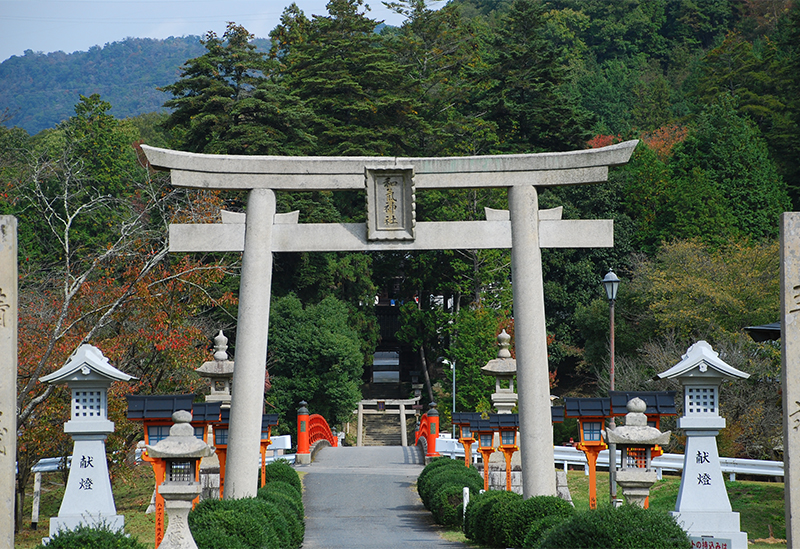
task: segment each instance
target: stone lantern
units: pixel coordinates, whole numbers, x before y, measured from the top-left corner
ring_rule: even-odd
[[[495,384],[495,392],[491,396],[492,402],[498,414],[511,414],[513,409],[517,402],[517,395],[514,391],[514,384],[513,380],[516,373],[516,360],[512,358],[508,348],[509,346],[511,337],[504,329],[497,337],[499,348],[497,358],[489,361],[481,370],[484,374],[494,376],[496,381]]]
[[[191,424],[192,414],[184,410],[179,410],[172,415],[173,424],[167,437],[156,444],[146,446],[150,458],[164,461],[165,480],[159,487],[159,494],[164,498],[168,521],[168,526],[159,549],[197,549],[188,525],[188,515],[193,506],[193,501],[202,492],[202,485],[195,479],[200,460],[213,454],[215,449],[194,435],[194,429]]]
[[[727,541],[729,549],[747,549],[747,534],[740,531],[739,513],[732,512],[720,465],[716,439],[719,430],[725,427],[727,421],[719,415],[719,391],[721,383],[726,380],[747,379],[749,375],[725,363],[706,341],[699,341],[690,347],[680,362],[657,377],[664,379],[677,379],[683,387],[684,395],[683,417],[678,419],[678,427],[684,431],[686,436],[684,467],[675,510],[672,514],[688,533],[691,539],[720,542]]]
[[[648,426],[648,419],[645,413],[647,406],[644,400],[637,397],[630,400],[627,405],[628,412],[626,416],[625,425],[603,431],[603,437],[608,444],[616,444],[621,454],[621,466],[616,475],[616,481],[620,486],[628,504],[645,507],[645,502],[649,495],[650,488],[657,480],[658,476],[656,471],[651,469],[652,451],[656,445],[666,445],[670,438],[670,431],[663,433],[656,428]]]
[[[71,416],[64,426],[64,431],[72,437],[74,444],[71,467],[63,500],[57,517],[50,519],[50,536],[61,530],[71,530],[82,524],[93,526],[103,524],[114,530],[121,530],[124,525],[124,517],[116,514],[106,457],[105,442],[106,436],[114,431],[114,423],[108,419],[108,389],[113,381],[128,381],[135,378],[113,367],[99,349],[87,343],[80,346],[63,367],[51,374],[40,378],[41,382],[53,384],[66,384],[71,391]]]
[[[208,380],[211,389],[210,394],[204,399],[208,402],[220,402],[222,407],[230,407],[231,399],[231,389],[234,366],[234,361],[228,360],[227,347],[228,338],[224,336],[221,329],[219,333],[214,339],[215,347],[214,360],[205,362],[200,367],[195,370],[203,377]]]

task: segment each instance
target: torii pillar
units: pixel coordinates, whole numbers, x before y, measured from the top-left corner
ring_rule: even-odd
[[[195,154],[141,146],[152,167],[171,170],[171,183],[176,186],[250,191],[246,215],[223,212],[222,224],[170,225],[170,252],[244,251],[240,291],[236,365],[231,407],[225,499],[255,496],[258,481],[253,469],[259,458],[260,420],[262,413],[273,252],[323,251],[354,251],[512,248],[512,272],[516,331],[521,335],[516,344],[522,464],[524,472],[523,496],[556,495],[541,257],[541,247],[613,247],[613,222],[609,220],[560,220],[560,210],[539,212],[536,187],[606,182],[609,166],[627,163],[638,141],[630,141],[603,148],[557,153],[436,158],[239,156]],[[415,189],[503,187],[509,188],[509,211],[487,210],[487,221],[449,222],[415,222]],[[275,214],[274,191],[351,190],[367,190],[368,216],[367,224],[297,224],[297,213]]]

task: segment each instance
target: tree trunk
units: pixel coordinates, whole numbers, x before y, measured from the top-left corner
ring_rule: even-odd
[[[419,348],[419,353],[421,361],[424,378],[427,389],[429,396],[430,402],[434,402],[434,398],[428,368],[426,357],[423,344]]]

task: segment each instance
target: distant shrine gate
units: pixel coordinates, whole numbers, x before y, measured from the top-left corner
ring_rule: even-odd
[[[606,182],[609,166],[627,163],[638,141],[630,141],[602,148],[558,153],[437,158],[236,156],[195,154],[141,146],[153,168],[170,170],[172,186],[249,191],[246,215],[223,212],[223,224],[170,225],[170,252],[243,251],[233,392],[231,407],[225,495],[226,500],[255,496],[258,482],[252,468],[258,461],[264,389],[273,252],[303,252],[510,248],[515,319],[518,401],[524,497],[556,494],[543,288],[540,248],[613,247],[613,220],[560,220],[560,214],[540,215],[536,187]],[[487,221],[447,222],[415,222],[415,190],[420,189],[508,187],[509,211],[487,211]],[[368,220],[366,224],[298,224],[296,214],[277,214],[274,191],[353,190],[367,191]]]

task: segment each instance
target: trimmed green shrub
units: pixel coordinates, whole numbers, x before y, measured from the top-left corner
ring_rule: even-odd
[[[299,494],[302,494],[302,485],[298,474],[288,461],[280,459],[267,464],[265,468],[265,475],[266,483],[269,483],[273,481],[280,481],[287,482],[295,488]]]
[[[524,501],[522,496],[513,492],[501,491],[499,495],[492,500],[486,507],[486,518],[482,528],[479,531],[479,535],[482,533],[484,537],[481,541],[485,544],[495,547],[512,547],[508,538],[513,529],[512,522],[515,508]]]
[[[301,521],[304,517],[304,508],[301,496],[293,486],[286,482],[282,481],[273,481],[267,483],[264,487],[260,488],[257,493],[257,497],[272,500],[281,501],[281,505],[286,505]]]
[[[434,521],[438,524],[448,526],[461,526],[463,519],[462,513],[463,501],[463,487],[456,484],[446,484],[439,489],[434,495],[431,501],[431,510]],[[471,496],[473,491],[471,489]]]
[[[508,531],[505,533],[508,547],[522,547],[532,524],[548,516],[560,516],[562,521],[574,513],[574,507],[569,503],[555,496],[535,496],[520,502],[513,507]]]
[[[417,490],[422,499],[421,491],[427,486],[428,481],[428,477],[444,468],[458,468],[459,464],[463,468],[464,466],[462,462],[445,457],[439,457],[431,461],[421,472],[417,479]]]
[[[464,532],[467,538],[478,542],[484,538],[482,532],[486,526],[486,522],[489,510],[495,498],[501,497],[507,492],[501,491],[490,490],[471,498],[466,510],[464,518]]]
[[[286,521],[290,537],[290,543],[292,547],[297,547],[301,546],[304,538],[305,527],[304,522],[304,512],[302,502],[294,488],[287,483],[280,481],[275,481],[267,484],[256,493],[258,498],[271,503],[279,510]]]
[[[457,485],[461,487],[468,487],[472,490],[478,491],[483,488],[483,481],[479,473],[474,469],[467,469],[462,463],[456,466],[443,467],[431,472],[424,480],[421,487],[418,480],[418,492],[425,507],[431,511],[431,501],[435,493],[444,486],[450,484]]]
[[[286,520],[274,504],[254,497],[235,500],[206,500],[197,505],[193,511],[189,513],[189,523],[190,529],[199,549],[280,549],[299,546],[291,544],[291,538]]]
[[[122,531],[114,531],[104,524],[92,527],[82,524],[72,530],[63,530],[51,537],[48,545],[38,545],[36,549],[148,549],[147,545],[141,543],[134,537],[129,537]]]
[[[691,544],[687,535],[683,530],[667,512],[641,508],[629,505],[624,505],[618,508],[609,506],[575,514],[567,520],[552,528],[544,537],[538,546],[539,549],[638,549],[644,547],[651,549],[691,549]]]
[[[570,515],[562,515],[552,514],[533,521],[530,525],[527,533],[521,545],[522,549],[535,549],[549,530],[567,520]]]

